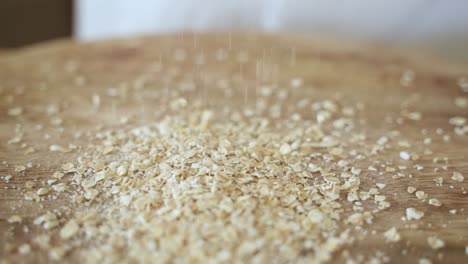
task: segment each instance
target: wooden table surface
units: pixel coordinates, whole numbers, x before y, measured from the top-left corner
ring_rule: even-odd
[[[66,40],[34,46],[0,54],[0,233],[0,259],[35,263],[48,261],[46,253],[34,249],[30,255],[19,255],[15,248],[22,243],[30,242],[34,235],[41,232],[31,221],[46,210],[67,206],[66,197],[36,202],[23,200],[27,181],[37,182],[37,189],[66,161],[73,161],[79,156],[81,148],[89,143],[86,136],[102,128],[137,125],[155,121],[166,112],[169,102],[142,92],[147,90],[129,89],[138,77],[147,76],[152,89],[167,89],[168,93],[181,93],[170,86],[176,83],[182,86],[189,80],[194,80],[196,88],[187,96],[198,99],[212,109],[219,109],[226,104],[241,107],[254,104],[256,100],[256,90],[263,85],[283,87],[289,91],[291,100],[308,97],[312,102],[327,99],[364,106],[360,125],[368,136],[369,144],[374,143],[376,138],[396,131],[412,145],[407,152],[419,154],[417,161],[404,161],[399,156],[400,147],[396,145],[378,156],[378,160],[390,166],[407,166],[404,177],[395,178],[393,172],[376,175],[366,170],[360,180],[374,178],[387,185],[384,192],[391,204],[390,208],[378,214],[368,229],[377,232],[353,244],[348,250],[353,256],[364,255],[367,260],[379,251],[390,257],[392,263],[416,263],[422,257],[430,258],[435,263],[468,263],[468,256],[464,248],[468,246],[468,137],[454,133],[454,126],[448,122],[453,116],[468,118],[468,108],[455,104],[456,98],[468,98],[468,93],[463,91],[460,77],[468,77],[468,66],[454,65],[418,54],[359,43],[310,36],[262,35],[242,33],[218,33],[204,35],[185,34],[106,41],[81,44]],[[438,199],[444,204],[440,207],[435,207],[407,192],[407,186],[413,186]],[[415,207],[426,212],[421,220],[413,222],[401,221],[407,207]],[[234,80],[240,85],[231,91],[233,96],[228,98],[218,91],[221,80]],[[399,243],[387,243],[381,234],[391,227],[397,227],[402,237]],[[436,235],[445,241],[446,246],[438,250],[431,249],[426,241],[429,235]],[[68,153],[48,151],[51,144],[66,146],[73,143],[78,148]],[[451,176],[455,170],[465,175],[465,182],[452,181]],[[100,94],[101,106],[97,111],[93,106],[92,96]],[[7,219],[13,215],[23,216],[23,223],[8,223]],[[17,116],[8,115],[8,110],[20,106],[24,112]],[[291,80],[299,78],[303,83],[299,89],[290,87]],[[308,111],[300,110],[304,118],[316,118]],[[438,177],[443,177],[443,185],[438,187],[433,180]],[[343,255],[337,252],[334,262],[344,262]],[[22,165],[26,167],[25,172],[18,172],[14,169]],[[10,141],[19,134],[23,135],[18,142]],[[425,138],[432,138],[431,144],[423,144]],[[122,125],[122,117],[128,117],[128,123]],[[5,175],[12,175],[11,181],[5,180]],[[424,168],[418,171],[414,165],[420,165]],[[409,80],[402,84],[402,76]],[[35,152],[27,153],[31,146]],[[448,213],[455,208],[456,214]],[[54,114],[54,107],[60,110]],[[67,261],[77,261],[71,257]]]

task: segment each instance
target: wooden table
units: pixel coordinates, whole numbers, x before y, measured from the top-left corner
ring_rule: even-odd
[[[396,131],[408,138],[414,152],[420,153],[419,161],[401,161],[396,148],[378,157],[394,165],[403,164],[408,167],[404,174],[413,176],[394,179],[391,172],[377,178],[388,186],[384,190],[393,206],[379,214],[370,228],[378,233],[355,243],[348,249],[351,255],[375,256],[377,249],[390,257],[392,263],[416,263],[420,257],[429,257],[436,263],[468,263],[468,255],[464,252],[468,242],[468,139],[466,135],[456,135],[449,119],[456,116],[468,118],[468,108],[457,107],[453,101],[458,97],[468,98],[458,83],[461,76],[468,77],[468,66],[451,64],[408,51],[393,50],[388,48],[322,37],[287,35],[260,35],[248,33],[218,33],[201,35],[187,34],[105,41],[93,43],[78,43],[66,40],[43,44],[0,54],[0,181],[0,221],[1,243],[0,259],[30,262],[46,262],[47,256],[36,251],[26,256],[18,255],[14,248],[20,244],[29,241],[38,230],[32,223],[35,217],[48,209],[66,206],[68,200],[62,197],[37,203],[23,199],[27,181],[36,182],[38,188],[64,161],[72,161],[80,155],[80,148],[87,145],[86,133],[92,133],[100,128],[122,126],[122,117],[129,117],[127,126],[152,122],[163,114],[169,103],[150,96],[129,94],[125,100],[122,93],[134,91],[126,88],[133,85],[136,77],[144,74],[150,83],[156,80],[159,84],[153,89],[171,89],[170,84],[188,79],[195,80],[197,87],[189,96],[202,99],[204,104],[215,109],[227,104],[242,106],[255,103],[256,88],[266,84],[288,87],[292,79],[299,78],[304,82],[301,88],[290,90],[291,98],[308,98],[312,101],[330,99],[364,104],[362,119],[367,120],[362,125],[370,137]],[[442,207],[431,206],[406,191],[408,186],[413,186],[442,201]],[[416,207],[426,212],[426,216],[414,224],[401,220],[407,207]],[[234,89],[232,99],[219,92],[220,80],[234,80],[246,89]],[[381,233],[396,226],[404,239],[396,244],[387,244]],[[428,235],[436,235],[445,241],[446,247],[433,251],[426,242]],[[77,149],[67,153],[48,151],[51,144],[76,145]],[[455,170],[465,175],[465,182],[455,182],[449,178]],[[6,220],[13,215],[23,216],[23,223],[9,224]],[[15,107],[23,107],[23,114],[16,116],[8,115],[8,110]],[[93,106],[93,94],[100,94],[101,101],[98,111]],[[16,143],[10,141],[16,135],[15,130],[21,132],[23,138]],[[421,120],[416,116],[405,118],[406,112],[421,113]],[[443,185],[438,187],[434,181],[437,176],[444,179]],[[15,166],[26,165],[25,172],[15,172]],[[316,118],[306,111],[301,111],[304,118]],[[433,139],[429,146],[422,143],[427,136]],[[342,254],[336,254],[336,262],[343,262]],[[9,182],[4,179],[5,175],[13,175]],[[403,74],[409,80],[405,83],[401,81]],[[433,154],[421,154],[428,148]],[[423,166],[422,170],[416,170],[415,164]],[[59,107],[59,113],[54,113],[54,106]],[[27,154],[29,146],[35,151]],[[395,122],[401,117],[402,125]],[[455,214],[448,213],[453,209],[457,210]],[[432,162],[438,156],[439,162]]]

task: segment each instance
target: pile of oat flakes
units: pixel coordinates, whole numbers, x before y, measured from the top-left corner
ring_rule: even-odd
[[[280,102],[287,95],[286,91],[265,87],[258,89],[258,99],[254,107],[213,109],[183,96],[171,99],[169,106],[173,111],[145,125],[115,127],[100,130],[89,139],[89,145],[78,151],[77,146],[52,144],[48,147],[51,152],[79,152],[79,157],[74,162],[66,162],[39,188],[24,189],[24,199],[40,203],[54,199],[60,195],[71,202],[66,212],[50,211],[34,219],[34,225],[44,230],[26,242],[10,250],[29,255],[33,251],[45,252],[50,259],[62,260],[72,256],[90,263],[174,262],[178,263],[221,262],[287,263],[291,262],[320,263],[328,261],[339,252],[351,263],[364,261],[351,257],[345,249],[370,233],[375,234],[373,223],[380,213],[392,206],[388,198],[392,195],[374,174],[391,173],[395,178],[404,177],[409,161],[417,161],[419,157],[402,135],[393,131],[378,136],[366,134],[360,115],[365,106],[361,104],[346,105],[346,101],[322,100],[314,102],[306,99],[290,102],[290,115],[286,117],[278,103],[268,103],[261,99],[276,96]],[[412,186],[408,186],[408,192],[429,205],[440,207],[443,202]],[[409,205],[402,216],[404,221],[417,221],[425,217],[425,212]],[[454,117],[449,120],[456,135],[463,136],[467,132],[466,118]],[[380,153],[397,149],[396,158],[407,165],[400,166],[382,162]],[[401,230],[393,227],[380,234],[389,243],[402,241]],[[61,125],[58,108],[50,106],[46,109],[53,125]],[[445,242],[436,236],[428,236],[427,243],[435,250],[445,247]],[[421,113],[403,111],[400,118],[416,121],[421,119]],[[391,259],[382,252],[368,260],[372,263],[387,262]],[[305,119],[293,109],[308,109],[316,119]],[[8,109],[8,115],[15,117],[23,115],[22,107]],[[452,182],[464,182],[464,175],[456,170],[451,177]],[[459,97],[454,103],[461,108],[467,108],[467,99]],[[102,97],[94,95],[91,101],[97,108],[101,103]],[[8,219],[10,224],[21,223],[21,217],[13,216]],[[22,142],[21,135],[11,138],[9,145]],[[303,80],[293,79],[290,86],[301,86]],[[17,166],[16,172],[25,172],[26,166]],[[427,258],[421,258],[419,263],[431,263]],[[422,166],[415,165],[415,170],[423,170]],[[442,184],[442,177],[435,184]],[[34,152],[33,147],[25,150]]]

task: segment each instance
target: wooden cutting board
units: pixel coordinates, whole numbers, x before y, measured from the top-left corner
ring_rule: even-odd
[[[47,262],[47,254],[33,249],[31,254],[19,255],[16,249],[21,243],[29,243],[39,229],[31,222],[44,211],[65,206],[68,200],[59,196],[55,199],[40,202],[26,201],[23,196],[30,186],[35,191],[66,161],[74,161],[80,154],[80,149],[89,143],[85,136],[103,128],[137,125],[155,121],[169,109],[169,103],[129,87],[141,86],[145,90],[145,81],[134,82],[142,76],[148,83],[157,83],[153,89],[166,89],[170,94],[173,84],[189,86],[187,79],[196,83],[187,96],[200,99],[208,107],[219,109],[226,104],[241,106],[255,103],[257,91],[264,85],[283,87],[289,90],[291,98],[308,98],[312,101],[329,99],[342,100],[362,106],[362,125],[369,135],[379,135],[394,131],[408,138],[411,146],[408,151],[420,155],[418,160],[402,161],[396,151],[398,147],[379,157],[392,164],[406,165],[405,177],[395,178],[392,171],[379,176],[379,181],[387,185],[385,191],[391,204],[389,209],[379,214],[372,225],[377,235],[371,235],[347,248],[352,256],[362,255],[368,260],[380,252],[390,257],[392,263],[416,263],[422,257],[430,258],[435,263],[468,263],[468,256],[465,249],[468,245],[468,137],[454,132],[455,126],[448,121],[454,117],[468,118],[467,97],[467,87],[468,67],[464,65],[454,65],[408,51],[400,51],[378,46],[313,36],[281,35],[262,35],[242,33],[218,33],[214,34],[185,34],[83,43],[66,40],[43,44],[0,54],[0,224],[1,239],[0,258],[11,262]],[[435,207],[407,192],[408,186],[413,186],[442,202],[442,207]],[[425,212],[425,216],[414,224],[402,220],[407,207],[416,207]],[[387,243],[381,233],[395,226],[403,237],[399,243]],[[427,242],[427,236],[436,235],[445,241],[445,248],[432,250]],[[239,88],[229,90],[231,97],[220,91],[224,80],[235,80]],[[51,145],[71,147],[72,151],[64,153],[50,150]],[[454,170],[465,175],[465,182],[457,182],[451,179]],[[22,223],[7,223],[12,214],[23,218]],[[299,110],[305,118],[315,118],[308,110]],[[344,262],[342,250],[334,258],[334,262]],[[443,185],[437,186],[434,179],[443,177]],[[301,83],[300,88],[291,88],[291,83]],[[13,176],[7,181],[5,175]],[[71,256],[68,261],[77,261]]]

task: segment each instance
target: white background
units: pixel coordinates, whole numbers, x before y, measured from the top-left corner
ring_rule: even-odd
[[[335,31],[375,37],[384,37],[389,35],[409,38],[422,37],[443,32],[455,33],[468,30],[468,0],[314,0],[192,0],[77,0],[76,33],[78,37],[86,39],[138,33],[217,29],[224,28],[233,28],[256,29],[268,31],[288,30],[303,31]]]
[[[427,39],[449,52],[468,44],[466,36],[468,31],[468,0],[268,0],[126,0],[76,0],[75,35],[78,39],[87,40],[139,34],[185,31],[201,31],[225,29],[237,29],[275,32],[280,31],[311,32],[322,32],[344,34],[371,40],[384,40],[390,43],[404,42],[427,43]],[[447,46],[446,40],[453,40],[457,45]],[[444,40],[444,44],[436,44]],[[463,38],[464,43],[459,42]]]

